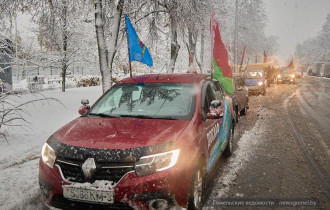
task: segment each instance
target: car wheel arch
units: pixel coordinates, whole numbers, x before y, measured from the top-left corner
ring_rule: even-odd
[[[200,169],[202,172],[202,188],[201,203],[203,206],[203,203],[205,195],[206,177],[206,157],[204,153],[199,157],[193,173],[192,176],[190,183],[190,189],[188,194],[187,203],[187,209],[190,210],[201,209],[199,208],[195,208],[195,207],[192,202],[194,202],[193,195],[192,196],[195,179],[196,174]]]

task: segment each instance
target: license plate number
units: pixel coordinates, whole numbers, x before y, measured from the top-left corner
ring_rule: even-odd
[[[112,191],[96,190],[84,189],[71,187],[63,186],[63,195],[65,198],[77,200],[93,202],[98,203],[114,203],[114,192]]]

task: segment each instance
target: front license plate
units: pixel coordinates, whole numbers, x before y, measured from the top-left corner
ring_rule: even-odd
[[[67,186],[63,186],[63,195],[65,198],[77,200],[93,202],[98,203],[114,203],[114,192],[112,191],[98,190],[84,189],[71,187]]]

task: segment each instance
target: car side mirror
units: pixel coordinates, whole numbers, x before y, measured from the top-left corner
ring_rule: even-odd
[[[221,101],[219,100],[213,100],[211,103],[211,107],[213,108],[217,108],[221,106]]]
[[[82,99],[81,102],[81,104],[85,106],[89,105],[89,100],[87,99]]]
[[[219,119],[223,117],[223,110],[219,107],[220,108],[216,108],[210,107],[210,108],[207,114],[207,119]]]
[[[80,107],[78,111],[78,112],[81,116],[85,114],[89,111],[90,107],[89,104],[89,100],[85,99],[83,99],[82,98],[81,103],[83,106]]]

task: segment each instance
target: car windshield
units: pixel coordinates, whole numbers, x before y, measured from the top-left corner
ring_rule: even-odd
[[[281,74],[292,74],[295,72],[292,70],[287,70],[283,69],[282,71],[281,69]]]
[[[261,71],[250,71],[246,73],[246,77],[249,78],[262,78],[263,74]]]
[[[195,98],[193,84],[154,83],[144,83],[142,84],[120,84],[115,86],[100,99],[91,109],[88,116],[115,117],[127,117],[138,118],[184,120],[191,119],[193,111]]]

